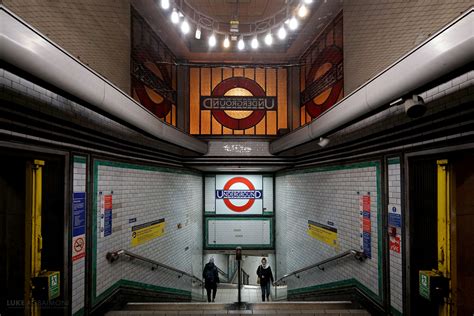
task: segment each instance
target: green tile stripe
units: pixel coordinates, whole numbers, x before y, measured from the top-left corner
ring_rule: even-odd
[[[205,248],[212,249],[217,248],[221,249],[222,248],[234,248],[240,245],[244,249],[252,248],[273,249],[274,247],[273,223],[273,218],[255,217],[233,217],[227,216],[229,217],[206,217],[205,219],[204,232]],[[252,220],[269,221],[270,225],[270,244],[248,244],[244,245],[236,244],[212,245],[209,244],[208,239],[208,222],[211,220]]]
[[[394,164],[400,164],[400,158],[398,157],[394,158],[392,158],[388,159],[388,163],[389,165]]]
[[[93,165],[93,173],[92,212],[93,216],[92,225],[92,252],[91,256],[92,262],[92,287],[91,296],[92,306],[96,305],[96,304],[112,294],[121,284],[125,284],[122,279],[115,283],[110,287],[98,296],[97,295],[97,226],[97,205],[98,183],[98,174],[99,166],[113,166],[113,167],[130,169],[145,170],[159,172],[163,172],[187,174],[194,175],[200,175],[199,173],[189,172],[177,169],[156,167],[126,163],[100,160],[94,160]],[[133,286],[145,289],[151,289],[150,287],[158,291],[177,294],[179,291],[188,292],[183,290],[177,290],[169,288],[164,288],[147,284],[135,282]],[[131,283],[125,283],[129,285]]]
[[[156,293],[171,294],[175,294],[180,295],[186,298],[191,298],[191,291],[189,291],[164,287],[149,284],[122,279],[115,283],[110,287],[98,296],[96,301],[93,305],[98,302],[102,301],[111,296],[113,292],[117,290],[122,287],[125,287],[137,289],[151,291]]]
[[[395,316],[403,316],[403,313],[402,313],[392,306],[391,309],[391,314]]]
[[[121,287],[127,287],[131,288],[140,289],[167,294],[175,294],[183,296],[187,298],[191,298],[192,293],[193,292],[180,289],[178,289],[163,287],[150,284],[147,284],[139,282],[123,279],[119,281],[119,283]]]
[[[79,309],[81,310],[76,311],[73,315],[74,316],[83,316],[84,314],[84,308]]]
[[[292,170],[277,172],[276,177],[289,175],[302,174],[319,172],[338,171],[343,170],[360,168],[369,167],[380,165],[380,161],[369,161],[367,162],[363,162],[350,164],[340,165],[328,166],[309,168],[306,169]]]
[[[380,302],[378,295],[373,292],[368,288],[357,280],[353,278],[344,280],[318,285],[303,288],[288,290],[288,295],[306,294],[317,291],[330,290],[335,290],[339,289],[343,287],[348,287],[350,286],[355,287],[375,301]]]
[[[86,163],[87,161],[86,157],[80,156],[74,156],[73,160],[75,164],[76,163]]]
[[[93,283],[93,295],[92,306],[94,306],[98,303],[104,300],[112,295],[113,293],[114,292],[119,289],[121,280],[118,281],[108,288],[98,296],[95,295],[96,290],[95,285],[96,285],[96,281],[94,278]]]

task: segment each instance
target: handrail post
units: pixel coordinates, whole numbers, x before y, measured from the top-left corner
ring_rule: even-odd
[[[241,302],[241,268],[240,266],[241,264],[239,259],[238,264],[238,303],[240,306]]]
[[[238,265],[237,269],[238,273],[238,305],[240,309],[241,303],[241,267],[242,253],[242,249],[241,247],[237,247],[236,250],[236,258]]]

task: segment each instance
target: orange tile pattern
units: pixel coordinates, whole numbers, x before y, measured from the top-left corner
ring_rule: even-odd
[[[190,98],[190,133],[194,135],[244,135],[253,136],[257,135],[268,136],[276,135],[279,128],[287,128],[288,124],[287,79],[287,69],[283,68],[257,67],[238,68],[224,67],[191,67],[189,74],[190,78],[189,82]],[[209,110],[200,110],[200,96],[210,96],[212,91],[220,82],[233,77],[244,77],[254,81],[265,91],[267,96],[276,96],[278,106],[277,111],[267,111],[263,119],[254,126],[243,130],[233,130],[224,126],[217,121]],[[246,91],[242,91],[242,95],[248,95],[248,91],[242,88],[240,88]],[[234,89],[232,95],[239,94],[238,89]],[[239,113],[232,113],[229,111],[228,115],[234,115]]]

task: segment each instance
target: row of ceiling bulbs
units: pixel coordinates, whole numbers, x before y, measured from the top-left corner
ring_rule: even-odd
[[[173,24],[179,24],[181,21],[180,28],[182,33],[186,35],[191,31],[191,27],[185,16],[174,7],[170,17]],[[284,40],[287,35],[287,30],[285,27],[285,23],[290,31],[295,31],[298,27],[299,23],[295,15],[285,21],[284,24],[279,27],[277,32],[277,36],[280,40]],[[297,17],[303,18],[307,16],[308,12],[307,4],[311,4],[314,0],[303,0],[297,10]],[[270,28],[264,38],[264,41],[267,46],[271,46],[273,43],[273,36]],[[210,48],[215,47],[217,43],[217,39],[215,34],[212,32],[208,39],[208,44]],[[256,33],[250,42],[251,49],[257,49],[259,46],[259,41]],[[241,34],[237,43],[237,48],[240,50],[244,50],[246,46],[243,35]],[[167,10],[170,8],[170,0],[161,0],[161,5],[162,9]],[[223,48],[230,48],[230,42],[229,35],[226,35],[223,41]],[[201,26],[196,26],[195,37],[197,39],[201,39]]]

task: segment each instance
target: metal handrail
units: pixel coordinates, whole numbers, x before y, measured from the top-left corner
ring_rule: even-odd
[[[249,284],[249,280],[250,276],[244,269],[241,269],[242,274],[243,278],[243,282],[241,282],[245,285],[248,285]]]
[[[228,277],[227,272],[226,274],[223,270],[216,266],[219,273],[222,274],[228,281],[229,275]]]
[[[148,258],[133,253],[123,249],[106,253],[106,259],[111,263],[116,261],[122,256],[126,256],[132,259],[136,259],[147,263],[152,265],[152,271],[157,267],[161,267],[175,272],[181,275],[180,277],[184,275],[189,277],[195,281],[199,282],[201,285],[204,284],[202,280],[195,276],[186,272],[169,266]]]
[[[275,282],[275,285],[281,285],[281,282],[285,279],[291,276],[296,275],[296,276],[301,273],[303,272],[317,267],[319,269],[324,271],[324,267],[321,267],[329,263],[343,258],[347,256],[351,255],[356,259],[359,261],[364,261],[367,257],[364,253],[353,249],[351,249],[339,254],[329,258],[321,261],[317,263],[306,267],[285,275],[279,279]]]

